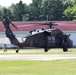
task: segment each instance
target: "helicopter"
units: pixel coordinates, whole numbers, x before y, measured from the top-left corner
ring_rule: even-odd
[[[23,43],[22,41],[21,44],[17,38],[16,38],[11,29],[10,26],[11,25],[16,29],[18,29],[9,19],[8,17],[5,17],[4,21],[2,21],[3,25],[4,25],[6,37],[9,38],[9,39],[11,43],[12,44],[18,46],[18,50],[17,48],[16,53],[18,53],[19,49],[25,47],[31,47],[40,48],[44,48],[44,51],[47,52],[48,52],[49,49],[54,48],[62,48],[64,52],[67,52],[69,47],[70,49],[73,45],[73,42],[72,41],[69,37],[69,35],[63,33],[63,31],[59,30],[61,29],[53,28],[53,26],[58,25],[54,23],[56,22],[52,22],[50,21],[42,24],[44,25],[48,25],[50,27],[47,29],[43,29],[43,28],[39,30],[37,30],[29,31],[30,35],[29,35],[25,37],[22,37]],[[23,38],[25,39],[24,41]]]

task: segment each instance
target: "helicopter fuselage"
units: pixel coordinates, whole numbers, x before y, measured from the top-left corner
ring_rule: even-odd
[[[47,49],[54,48],[63,48],[63,45],[66,44],[66,47],[70,48],[71,46],[72,48],[72,42],[69,37],[70,36],[63,34],[65,35],[61,34],[62,35],[58,34],[57,35],[57,30],[59,29],[50,29],[50,32],[45,31],[38,33],[35,34],[27,37],[26,36],[26,40],[24,42],[26,47],[30,47],[43,48],[49,48]],[[56,31],[56,33],[52,33],[52,31]],[[58,31],[58,33],[59,33],[59,32]],[[66,37],[66,38],[65,39],[65,37]]]

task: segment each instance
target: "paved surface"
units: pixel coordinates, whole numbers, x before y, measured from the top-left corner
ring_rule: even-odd
[[[46,55],[23,55],[19,54],[21,55],[0,55],[0,60],[47,60],[45,61],[49,60],[53,60],[66,59],[76,59],[76,54],[54,54],[50,55],[52,54]]]

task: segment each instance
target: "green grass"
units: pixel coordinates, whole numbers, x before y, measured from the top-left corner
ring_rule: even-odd
[[[0,75],[76,75],[76,59],[74,60],[61,60],[47,61],[38,61],[24,60],[13,60],[5,61],[7,60],[1,61],[0,62]]]
[[[56,49],[58,48],[54,49],[50,49],[48,52],[44,52],[44,49],[20,49],[19,53],[17,54],[76,54],[76,48],[70,48],[68,52],[63,52],[63,50],[61,49]],[[16,52],[16,49],[7,49],[7,52],[3,52],[3,49],[0,49],[0,54],[7,54],[5,55],[10,54],[16,54],[15,50]]]
[[[71,59],[69,60],[60,60],[46,61],[42,61],[28,60],[0,60],[0,75],[76,75],[76,59]],[[46,53],[42,50],[44,49],[21,49],[19,53],[18,54],[76,54],[76,48],[72,48],[68,50],[70,51],[68,52],[63,52],[62,49],[50,49],[50,51]],[[5,55],[9,54],[8,55],[12,54],[16,54],[14,49],[8,49],[8,51],[7,52],[3,52],[2,48],[1,50],[0,48],[0,55],[3,55],[7,54]]]

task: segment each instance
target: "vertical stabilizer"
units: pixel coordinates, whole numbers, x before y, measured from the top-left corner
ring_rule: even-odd
[[[19,42],[16,38],[12,31],[11,32],[10,26],[9,26],[11,22],[7,19],[4,21],[3,20],[3,24],[5,28],[5,33],[8,38],[9,38],[11,43],[15,45],[17,45]]]

